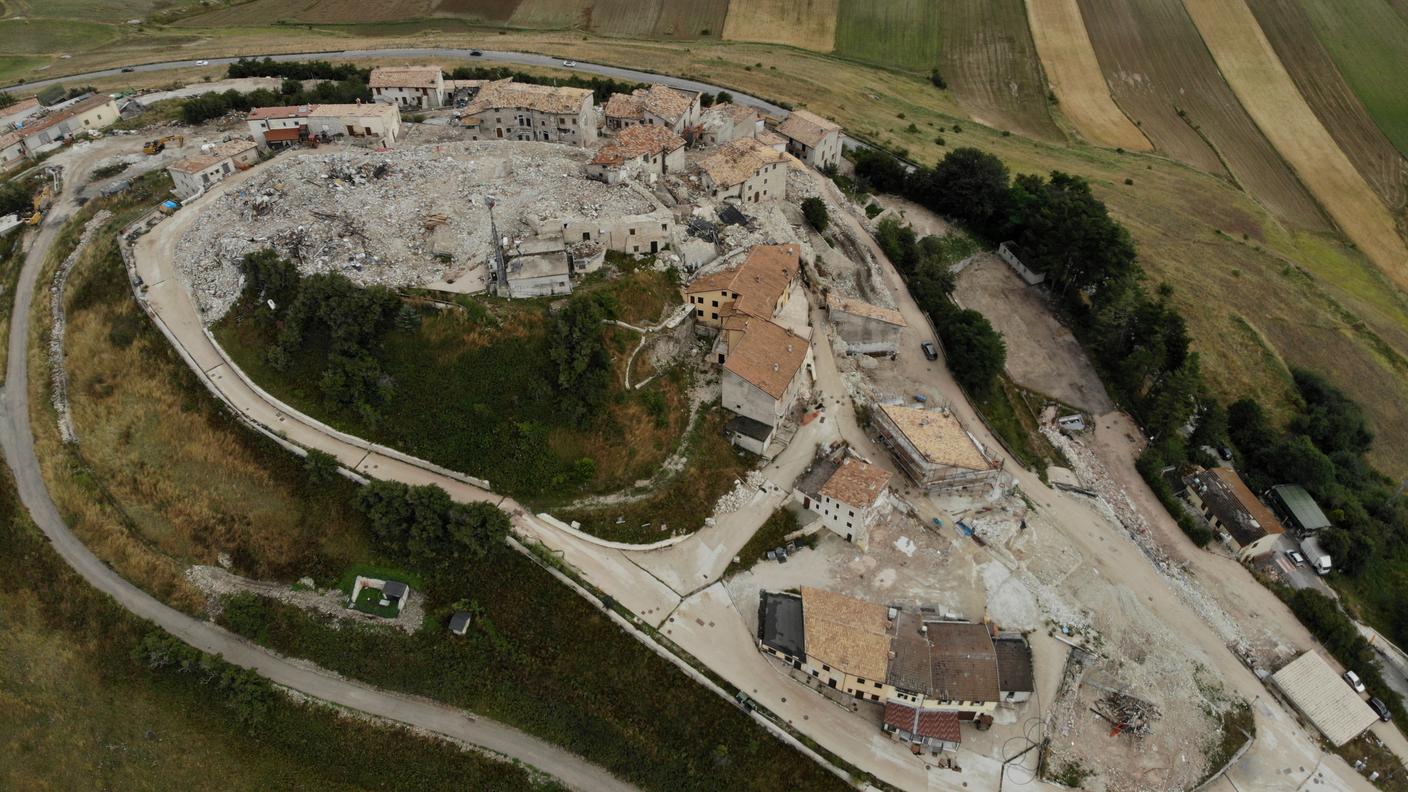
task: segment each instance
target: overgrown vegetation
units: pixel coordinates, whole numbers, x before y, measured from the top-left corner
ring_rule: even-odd
[[[731,562],[725,572],[725,577],[744,571],[766,556],[767,552],[784,544],[786,537],[800,528],[796,512],[780,507],[761,525],[737,555],[737,559]]]
[[[804,217],[810,226],[818,232],[824,232],[829,224],[829,216],[825,203],[821,198],[813,196],[803,200],[801,206]]]
[[[181,119],[188,124],[199,124],[232,112],[244,112],[256,107],[285,105],[326,104],[347,104],[372,101],[372,94],[365,80],[351,79],[336,81],[323,81],[307,91],[298,80],[286,78],[278,91],[259,89],[244,93],[232,89],[222,92],[210,92],[181,101]]]
[[[307,80],[314,79],[329,80],[337,82],[352,81],[367,83],[372,69],[357,66],[351,63],[333,64],[327,61],[275,61],[271,58],[266,57],[262,59],[248,58],[241,58],[227,66],[227,76],[231,78],[266,77],[276,77],[294,80]]]
[[[391,556],[407,558],[423,569],[445,569],[480,560],[502,544],[510,526],[507,515],[489,503],[456,504],[443,489],[435,485],[409,486],[401,482],[375,480],[358,492],[357,507],[366,516],[369,530],[382,551]]]

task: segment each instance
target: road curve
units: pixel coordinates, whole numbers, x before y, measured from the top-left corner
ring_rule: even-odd
[[[28,252],[17,283],[10,329],[6,378],[0,405],[0,446],[13,473],[21,501],[62,559],[91,585],[110,596],[126,610],[157,625],[192,646],[252,670],[276,684],[329,703],[421,729],[522,762],[577,790],[634,790],[631,786],[578,756],[514,728],[443,705],[381,690],[341,678],[309,664],[290,662],[208,622],[197,619],[169,607],[127,581],[98,558],[70,531],[44,483],[34,445],[28,395],[28,331],[36,284],[48,253],[74,209],[70,193],[47,220]]]

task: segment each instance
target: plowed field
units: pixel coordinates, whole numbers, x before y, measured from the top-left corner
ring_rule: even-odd
[[[1401,0],[1396,5],[1398,13],[1383,0],[1300,0],[1317,34],[1344,76],[1380,127],[1401,153],[1408,157],[1408,89],[1404,85],[1408,75],[1408,15]]]
[[[835,47],[839,0],[741,0],[730,5],[724,27],[724,39],[784,44],[824,52],[831,52]]]
[[[1152,150],[1152,146],[1144,135],[1129,119],[1114,101],[1096,58],[1077,0],[1029,0],[1026,4],[1032,33],[1048,83],[1060,102],[1061,109],[1087,139],[1099,145],[1136,151]]]
[[[1028,25],[1023,0],[937,0],[943,20],[941,27],[941,71],[964,108],[976,119],[991,126],[1046,140],[1062,140],[1063,136],[1050,117],[1040,63]]]
[[[1229,172],[1247,192],[1281,218],[1305,229],[1326,229],[1329,224],[1304,188],[1248,115],[1222,77],[1198,31],[1179,0],[1080,0],[1081,9],[1103,70],[1116,99],[1160,151],[1213,173]]]
[[[1297,0],[1247,0],[1259,24],[1301,93],[1317,116],[1356,167],[1391,208],[1403,207],[1405,200],[1405,185],[1408,181],[1408,162],[1377,126],[1359,99],[1341,75],[1326,49],[1316,37],[1309,18]],[[1408,0],[1397,0],[1407,8]]]
[[[519,4],[519,0],[439,0],[435,10],[436,15],[446,15],[491,21],[505,21],[510,19]]]
[[[1229,85],[1281,154],[1341,228],[1399,288],[1408,287],[1408,253],[1391,216],[1307,104],[1243,0],[1183,0]]]
[[[936,0],[870,0],[864,3],[851,0],[840,5],[834,45],[837,53],[878,64],[926,71],[940,64],[940,8]]]

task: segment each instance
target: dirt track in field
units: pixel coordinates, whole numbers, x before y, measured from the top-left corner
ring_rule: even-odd
[[[1316,36],[1309,18],[1297,0],[1247,0],[1257,21],[1302,95],[1320,120],[1359,171],[1391,208],[1402,207],[1408,197],[1408,163],[1379,128],[1337,68],[1327,50]],[[1408,0],[1396,0],[1407,11]]]
[[[1283,220],[1303,229],[1327,230],[1330,226],[1322,212],[1244,109],[1222,77],[1198,31],[1179,0],[1079,0],[1098,59],[1117,102],[1136,122],[1157,148],[1175,158],[1213,173],[1230,173],[1243,189]]]
[[[839,0],[747,0],[730,4],[723,31],[723,39],[784,44],[822,52],[831,52],[835,45]]]
[[[1340,227],[1400,288],[1408,287],[1408,252],[1390,214],[1306,103],[1243,0],[1183,0],[1227,81],[1248,111]]]
[[[1095,144],[1134,151],[1149,151],[1154,147],[1113,100],[1097,59],[1077,0],[1029,0],[1026,4],[1032,34],[1048,83],[1060,102],[1060,108],[1086,138]]]
[[[1028,27],[1023,0],[941,0],[942,37],[940,69],[964,108],[979,122],[1039,139],[1060,141],[1065,138],[1050,117],[1038,55]]]

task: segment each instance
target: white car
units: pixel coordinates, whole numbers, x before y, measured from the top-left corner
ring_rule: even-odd
[[[205,66],[209,65],[209,60],[197,60],[196,63],[197,66]]]
[[[1362,694],[1366,692],[1366,688],[1362,681],[1354,671],[1346,671],[1343,676],[1347,683],[1353,688],[1356,693]]]
[[[563,66],[571,68],[577,66],[577,63],[574,61],[569,60],[561,62]]]

